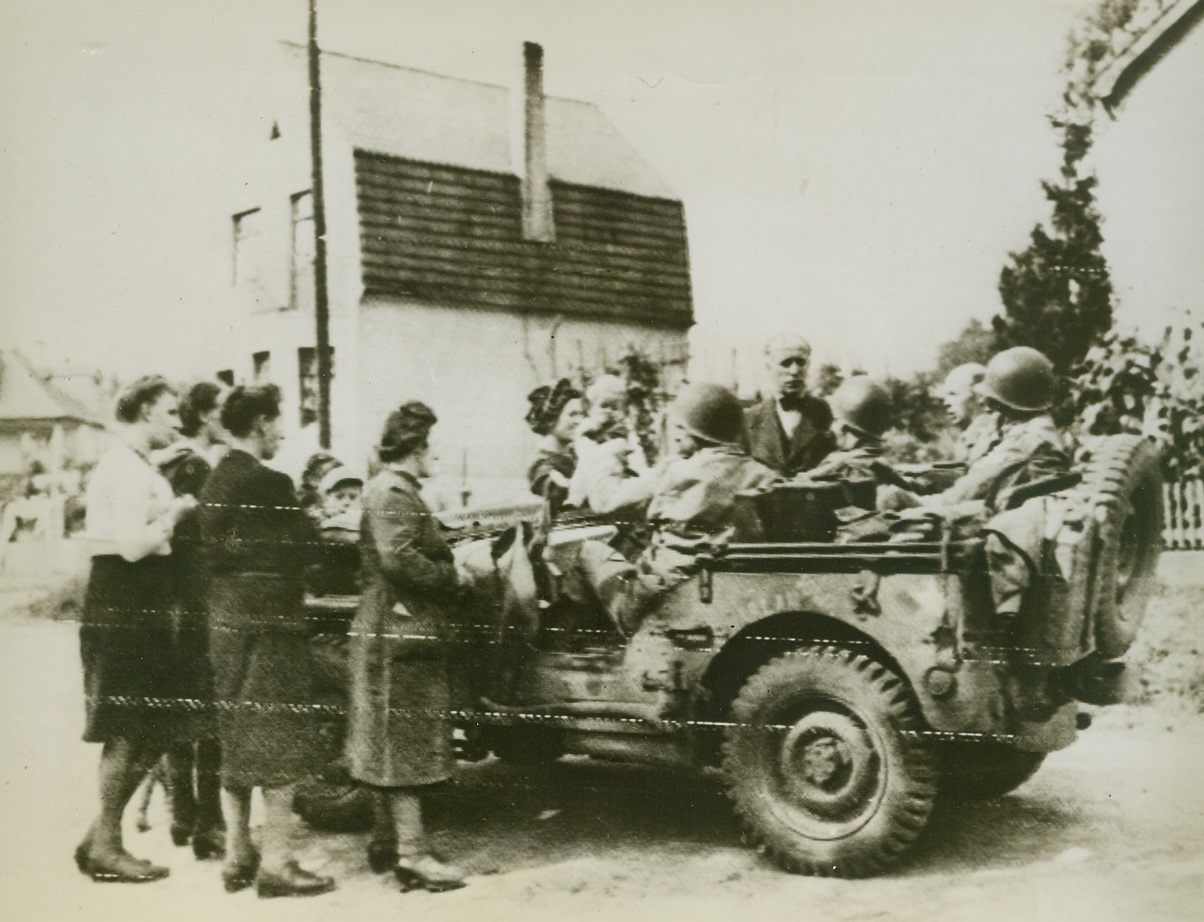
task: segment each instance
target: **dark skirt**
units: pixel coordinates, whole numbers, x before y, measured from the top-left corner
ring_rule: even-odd
[[[178,737],[191,705],[181,693],[172,617],[174,597],[173,563],[169,557],[155,556],[131,563],[118,556],[93,557],[80,632],[80,644],[85,696],[86,721],[83,739],[88,742],[105,742],[116,739],[167,744]]]
[[[188,717],[181,729],[190,740],[198,741],[217,738],[212,671],[208,650],[209,634],[204,567],[200,554],[194,519],[181,523],[172,544],[177,584],[175,618],[179,693],[191,702]]]
[[[222,782],[231,787],[277,787],[309,777],[335,755],[328,727],[330,720],[316,701],[312,663],[301,608],[300,590],[286,581],[256,576],[214,577],[209,592],[210,631],[209,652],[212,667],[218,731],[223,753]]]

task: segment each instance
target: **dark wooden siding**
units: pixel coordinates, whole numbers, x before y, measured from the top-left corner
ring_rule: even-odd
[[[365,289],[370,294],[390,294],[439,303],[472,305],[640,321],[681,328],[692,324],[692,304],[683,211],[680,203],[558,182],[552,184],[557,241],[547,245],[522,239],[519,180],[515,176],[452,167],[356,151],[356,175]]]

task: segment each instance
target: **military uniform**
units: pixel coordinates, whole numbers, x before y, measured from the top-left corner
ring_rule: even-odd
[[[992,412],[983,412],[974,418],[958,438],[956,449],[956,460],[964,462],[968,465],[976,463],[998,445],[1001,437],[1001,422],[997,414]]]
[[[733,446],[704,446],[688,458],[676,457],[660,464],[639,478],[623,478],[621,462],[616,456],[609,467],[595,465],[588,491],[590,507],[599,512],[628,517],[645,516],[654,527],[652,540],[634,565],[607,545],[586,541],[581,548],[579,568],[621,630],[634,631],[643,615],[659,597],[688,576],[694,561],[693,551],[698,542],[722,533],[732,525],[737,493],[766,486],[778,479],[776,473]]]
[[[1072,444],[1064,432],[1059,429],[1047,413],[1026,420],[1002,425],[999,443],[971,465],[966,474],[934,500],[940,504],[949,505],[979,499],[991,510],[998,511],[1006,507],[1008,497],[1016,489],[1024,485],[1069,471],[1073,452]]]

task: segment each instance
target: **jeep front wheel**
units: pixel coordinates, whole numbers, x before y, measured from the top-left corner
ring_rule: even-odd
[[[929,743],[922,737],[923,723],[911,690],[901,678],[879,662],[838,646],[807,646],[770,661],[749,679],[735,699],[724,745],[723,771],[735,806],[754,841],[788,871],[826,876],[859,877],[877,873],[899,858],[926,825],[937,793],[937,764]]]

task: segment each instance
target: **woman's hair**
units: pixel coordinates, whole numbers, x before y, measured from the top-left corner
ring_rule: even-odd
[[[163,376],[153,375],[140,378],[127,387],[119,396],[116,406],[115,418],[123,423],[137,423],[145,407],[155,404],[164,393],[174,393],[173,387]]]
[[[322,498],[318,488],[322,479],[329,470],[343,466],[342,462],[332,454],[326,451],[318,451],[311,455],[307,460],[302,472],[299,493],[299,498],[302,506],[307,508],[319,504]]]
[[[205,417],[218,407],[218,399],[222,389],[220,385],[210,381],[202,381],[194,384],[184,392],[179,405],[179,413],[181,421],[181,433],[186,437],[194,437],[199,433]]]
[[[529,409],[525,418],[532,430],[539,435],[547,435],[554,429],[562,411],[570,401],[582,398],[582,393],[574,387],[568,379],[561,378],[552,386],[542,386],[537,388],[528,395]]]
[[[430,431],[438,419],[429,407],[419,401],[412,401],[401,406],[388,417],[377,449],[380,460],[386,464],[402,460],[427,445]]]
[[[277,418],[280,414],[281,393],[276,385],[263,385],[261,386],[239,386],[230,391],[223,404],[220,419],[223,427],[232,435],[238,438],[246,438],[251,432],[257,419],[264,418],[269,420]]]

